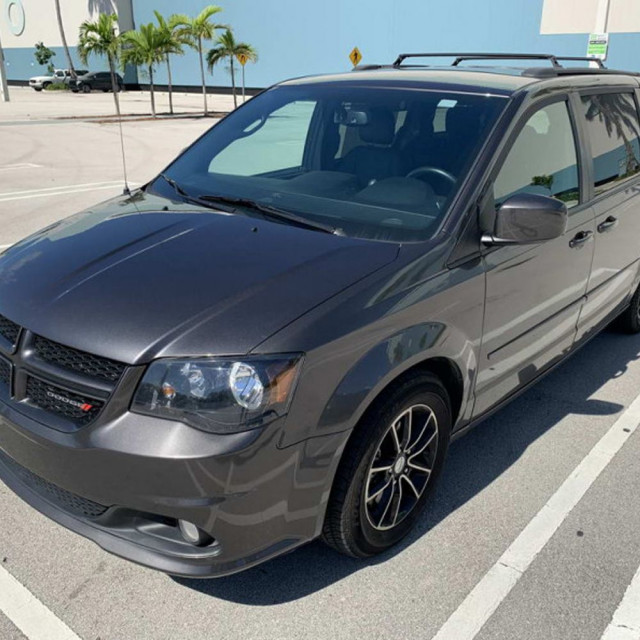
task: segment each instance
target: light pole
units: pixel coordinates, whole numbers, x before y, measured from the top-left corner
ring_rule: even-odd
[[[595,19],[594,29],[593,33],[600,34],[607,33],[608,22],[611,0],[598,0]],[[594,61],[591,61],[588,66],[595,67],[599,67],[598,63]]]
[[[3,102],[9,102],[10,100],[9,92],[8,88],[6,71],[4,55],[1,40],[0,41],[0,81],[2,92]]]
[[[594,33],[606,33],[608,24],[609,11],[611,0],[598,0],[598,5],[597,5],[595,22]]]

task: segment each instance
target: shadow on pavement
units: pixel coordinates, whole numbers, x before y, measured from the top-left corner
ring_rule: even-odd
[[[414,531],[403,542],[379,557],[364,561],[343,557],[316,541],[293,552],[241,573],[223,578],[208,580],[173,578],[178,584],[217,598],[251,606],[267,606],[296,600],[326,587],[365,567],[384,562],[411,545],[490,484],[514,463],[536,439],[552,428],[567,415],[613,415],[623,410],[623,405],[589,398],[608,381],[625,373],[629,363],[640,359],[640,337],[605,331],[575,354],[565,363],[508,406],[497,413],[466,436],[452,444],[444,471],[429,508]]]

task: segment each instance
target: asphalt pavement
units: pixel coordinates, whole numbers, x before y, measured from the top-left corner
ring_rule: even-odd
[[[640,421],[640,391],[640,338],[607,330],[522,396],[453,445],[431,508],[410,538],[380,558],[362,562],[342,557],[317,542],[238,575],[215,580],[179,580],[120,560],[34,511],[0,483],[0,640],[42,640],[154,640],[234,638],[385,639],[493,640],[502,639],[587,640],[640,638],[638,586],[634,579],[640,565],[640,471],[640,435],[635,428]],[[90,116],[109,106],[109,95],[67,96],[30,95],[25,88],[21,104],[41,101],[30,110],[0,107],[0,246],[9,245],[30,232],[122,191],[119,136],[116,124],[52,119],[65,110],[82,117],[86,98],[95,98]],[[187,118],[124,123],[124,133],[130,181],[142,185],[215,120],[194,117],[202,96],[187,96],[193,111]]]

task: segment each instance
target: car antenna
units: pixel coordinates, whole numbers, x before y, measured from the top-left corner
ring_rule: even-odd
[[[120,108],[118,91],[114,91],[114,97],[118,121],[120,142],[122,159],[123,175],[124,182],[123,195],[127,196],[131,195],[131,191],[129,187],[127,175],[127,170],[125,150],[123,133],[122,120]]]

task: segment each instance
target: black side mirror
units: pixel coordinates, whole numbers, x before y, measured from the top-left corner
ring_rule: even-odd
[[[482,235],[482,243],[487,246],[511,244],[527,244],[541,242],[562,236],[566,231],[568,216],[566,204],[559,200],[546,196],[522,193],[510,197],[500,206],[496,213],[494,233]]]

